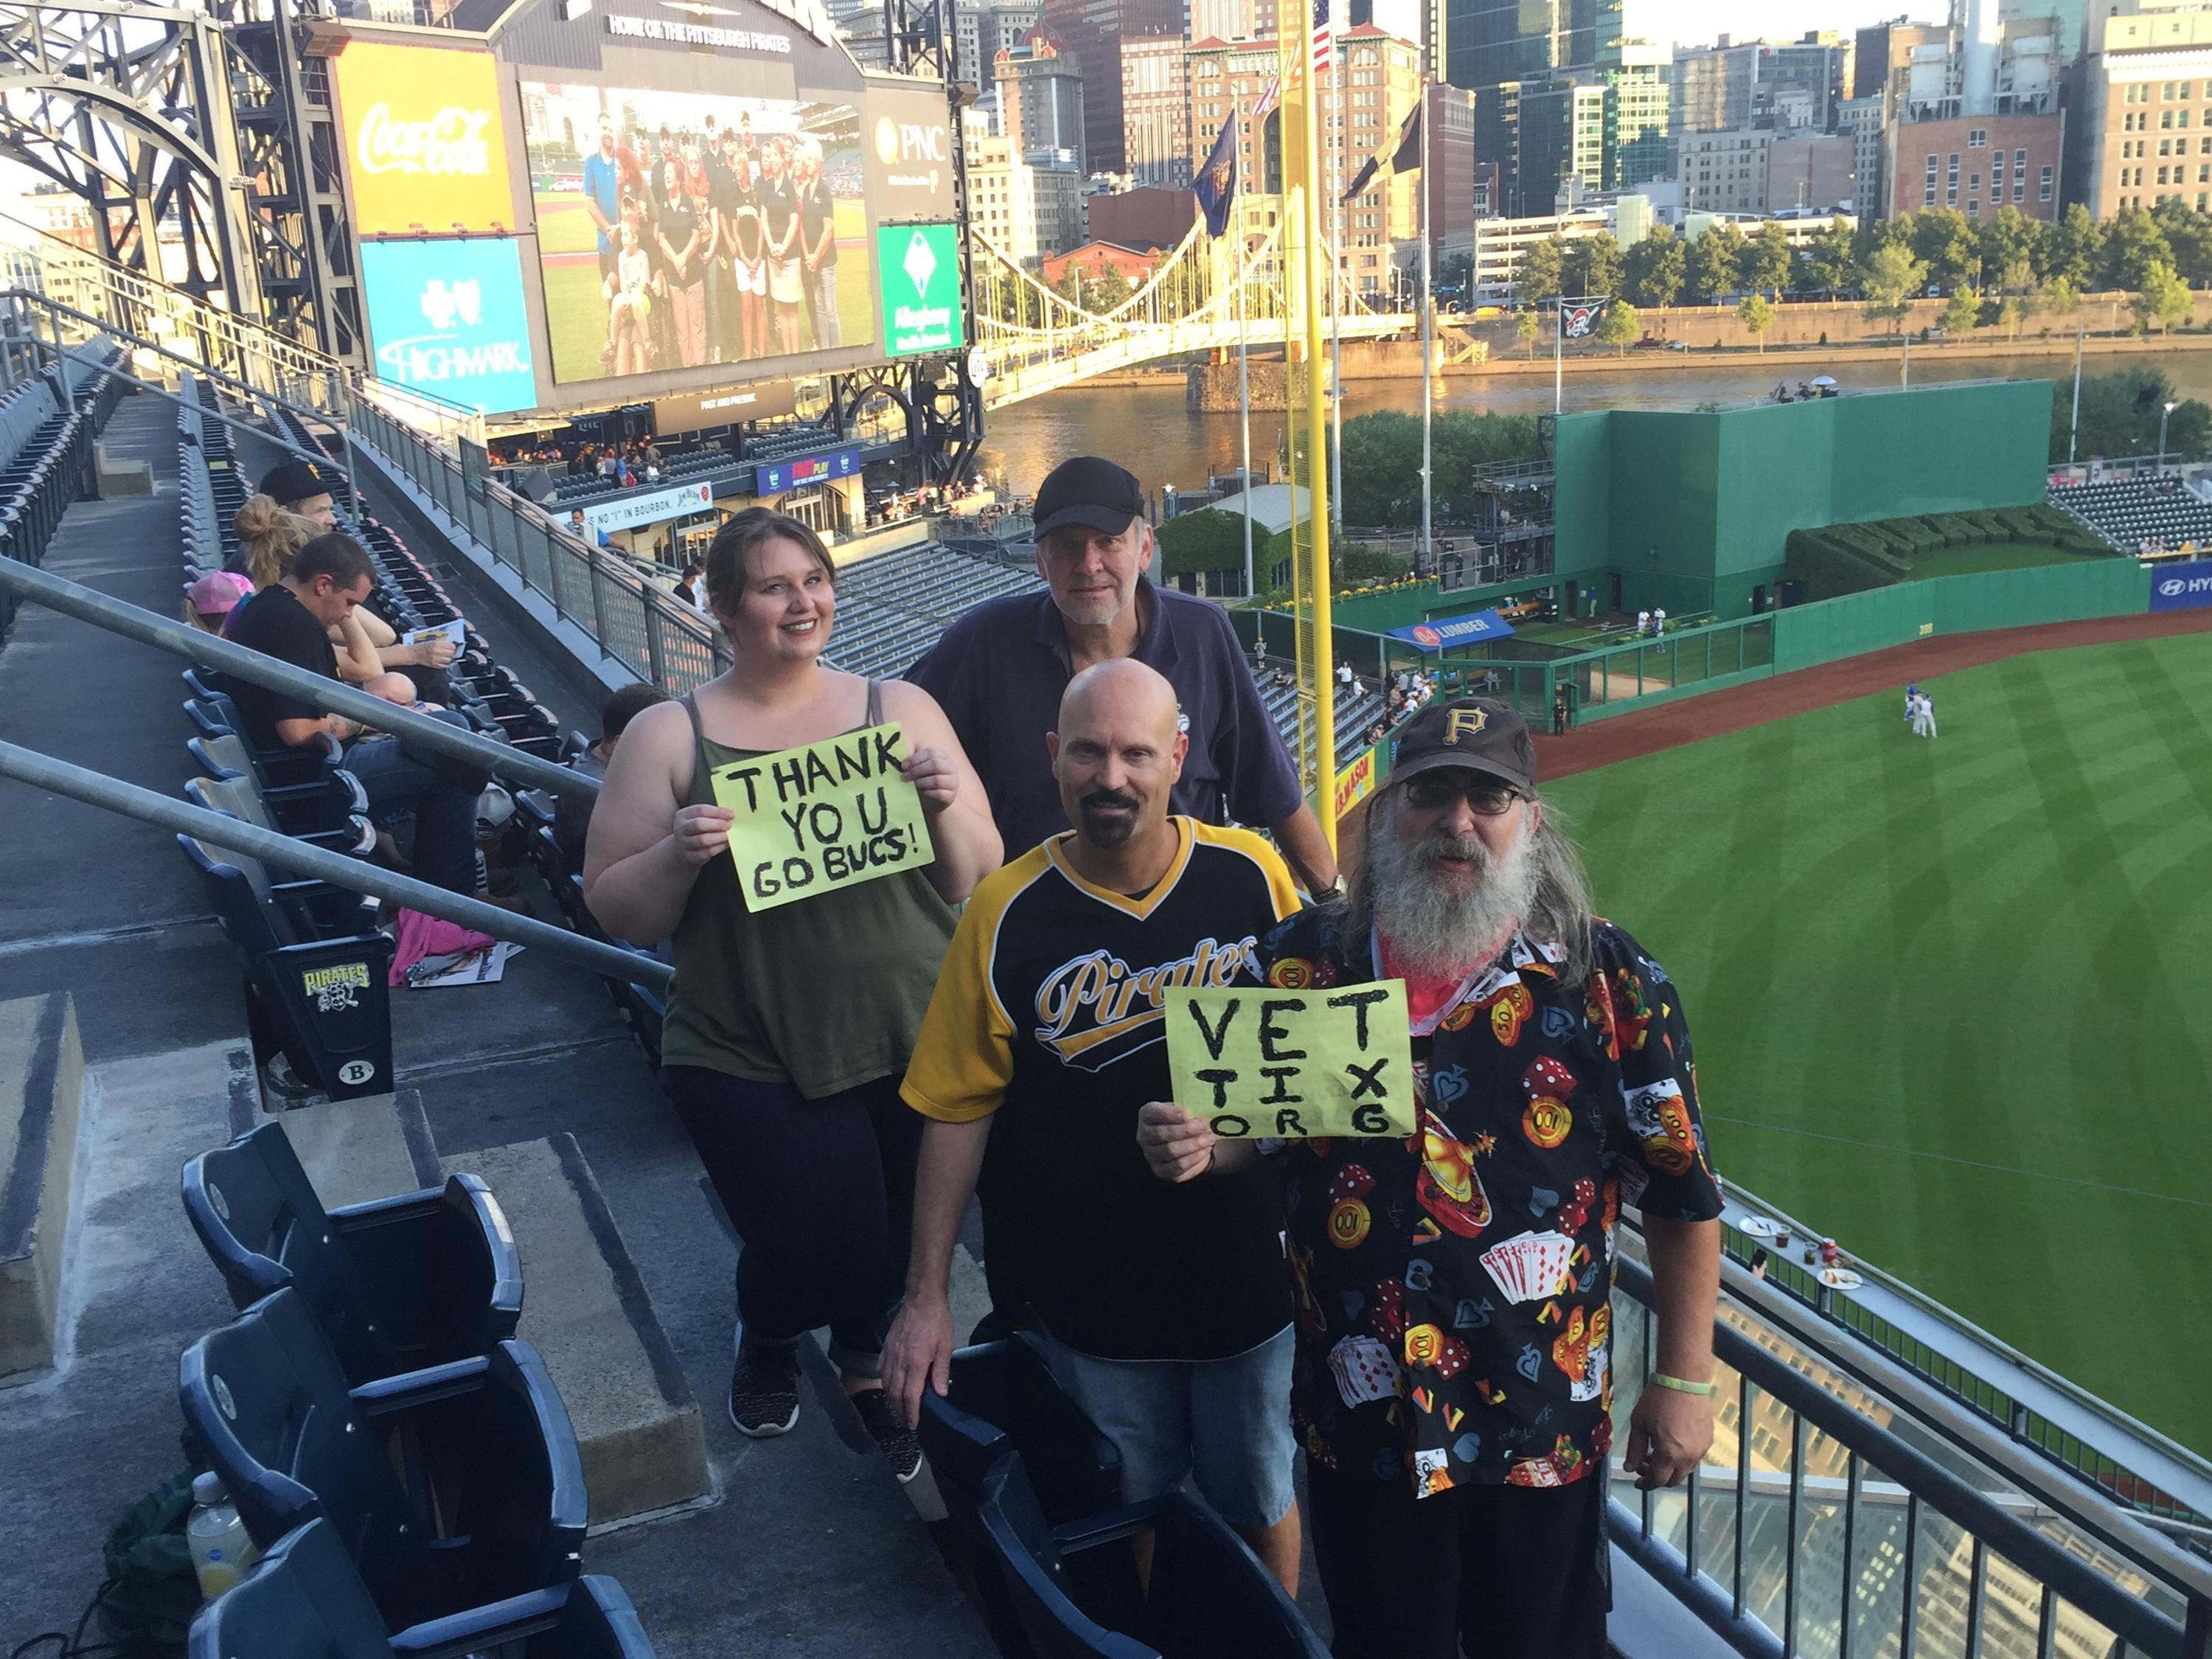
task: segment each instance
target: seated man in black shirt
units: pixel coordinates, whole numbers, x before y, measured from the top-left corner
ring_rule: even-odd
[[[364,734],[362,726],[287,695],[227,677],[226,689],[239,708],[247,743],[262,749],[307,746],[326,732],[346,744],[343,763],[361,782],[374,808],[409,807],[416,817],[413,862],[418,878],[456,892],[473,893],[476,885],[475,807],[488,775],[482,769],[439,757],[418,758],[397,737]],[[369,556],[352,538],[335,532],[313,538],[296,554],[289,573],[240,607],[229,633],[233,642],[336,680],[338,673],[327,629],[346,619],[371,590],[374,571]],[[463,716],[442,710],[434,716],[466,730]]]
[[[574,769],[603,780],[614,751],[629,722],[647,708],[669,700],[667,692],[649,683],[637,682],[617,689],[603,703],[601,738],[574,760]],[[583,866],[586,842],[595,799],[563,794],[556,799],[552,829],[565,873],[580,873]]]

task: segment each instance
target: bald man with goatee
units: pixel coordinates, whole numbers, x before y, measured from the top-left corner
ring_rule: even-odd
[[[1259,938],[1298,908],[1290,871],[1260,837],[1168,811],[1187,750],[1173,688],[1156,670],[1131,658],[1085,668],[1069,683],[1046,747],[1071,830],[1056,835],[984,880],[962,917],[908,1066],[902,1097],[925,1117],[906,1303],[886,1346],[884,1378],[893,1401],[912,1423],[925,1386],[944,1393],[955,1339],[947,1289],[952,1243],[979,1175],[988,1253],[1020,1261],[1025,1306],[997,1310],[1036,1337],[1055,1376],[1121,1454],[1125,1503],[1142,1503],[1193,1477],[1200,1493],[1292,1590],[1300,1557],[1287,1404],[1291,1349],[1290,1284],[1279,1243],[1280,1202],[1267,1173],[1174,1187],[1152,1178],[1135,1139],[1139,1109],[1169,1089],[1163,994],[1171,985],[1223,987],[1252,976]]]

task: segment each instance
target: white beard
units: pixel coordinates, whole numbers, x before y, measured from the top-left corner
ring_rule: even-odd
[[[1376,822],[1370,836],[1369,872],[1376,928],[1388,945],[1393,963],[1425,977],[1460,977],[1492,957],[1527,914],[1534,896],[1537,878],[1532,834],[1525,830],[1510,851],[1498,858],[1476,837],[1460,839],[1438,830],[1410,848],[1401,840],[1393,817]],[[1438,855],[1466,858],[1475,866],[1473,882],[1464,887],[1433,872]]]

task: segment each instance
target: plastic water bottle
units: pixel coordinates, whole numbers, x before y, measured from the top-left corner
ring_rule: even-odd
[[[192,1563],[205,1600],[211,1601],[235,1584],[259,1554],[217,1474],[210,1471],[196,1477],[191,1489],[196,1505],[189,1516],[186,1531]]]

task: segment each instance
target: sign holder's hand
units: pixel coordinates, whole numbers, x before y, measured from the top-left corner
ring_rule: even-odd
[[[1206,1174],[1213,1165],[1218,1139],[1206,1122],[1173,1103],[1154,1102],[1142,1107],[1139,1115],[1138,1143],[1153,1175],[1174,1184],[1188,1182]]]
[[[933,817],[947,810],[957,799],[959,786],[959,770],[951,753],[937,748],[923,747],[915,750],[902,763],[902,775],[915,786],[925,811]]]
[[[678,855],[686,865],[702,866],[726,852],[728,846],[728,830],[736,815],[729,809],[717,806],[687,805],[678,810],[673,820],[672,834]]]
[[[910,1429],[918,1426],[923,1387],[927,1385],[942,1398],[949,1389],[950,1361],[954,1349],[952,1314],[947,1299],[939,1297],[927,1301],[908,1300],[902,1308],[884,1343],[881,1374],[887,1397],[902,1423]]]
[[[1622,1456],[1625,1468],[1635,1476],[1640,1491],[1680,1485],[1712,1445],[1714,1436],[1714,1396],[1696,1395],[1647,1383],[1632,1411]]]

